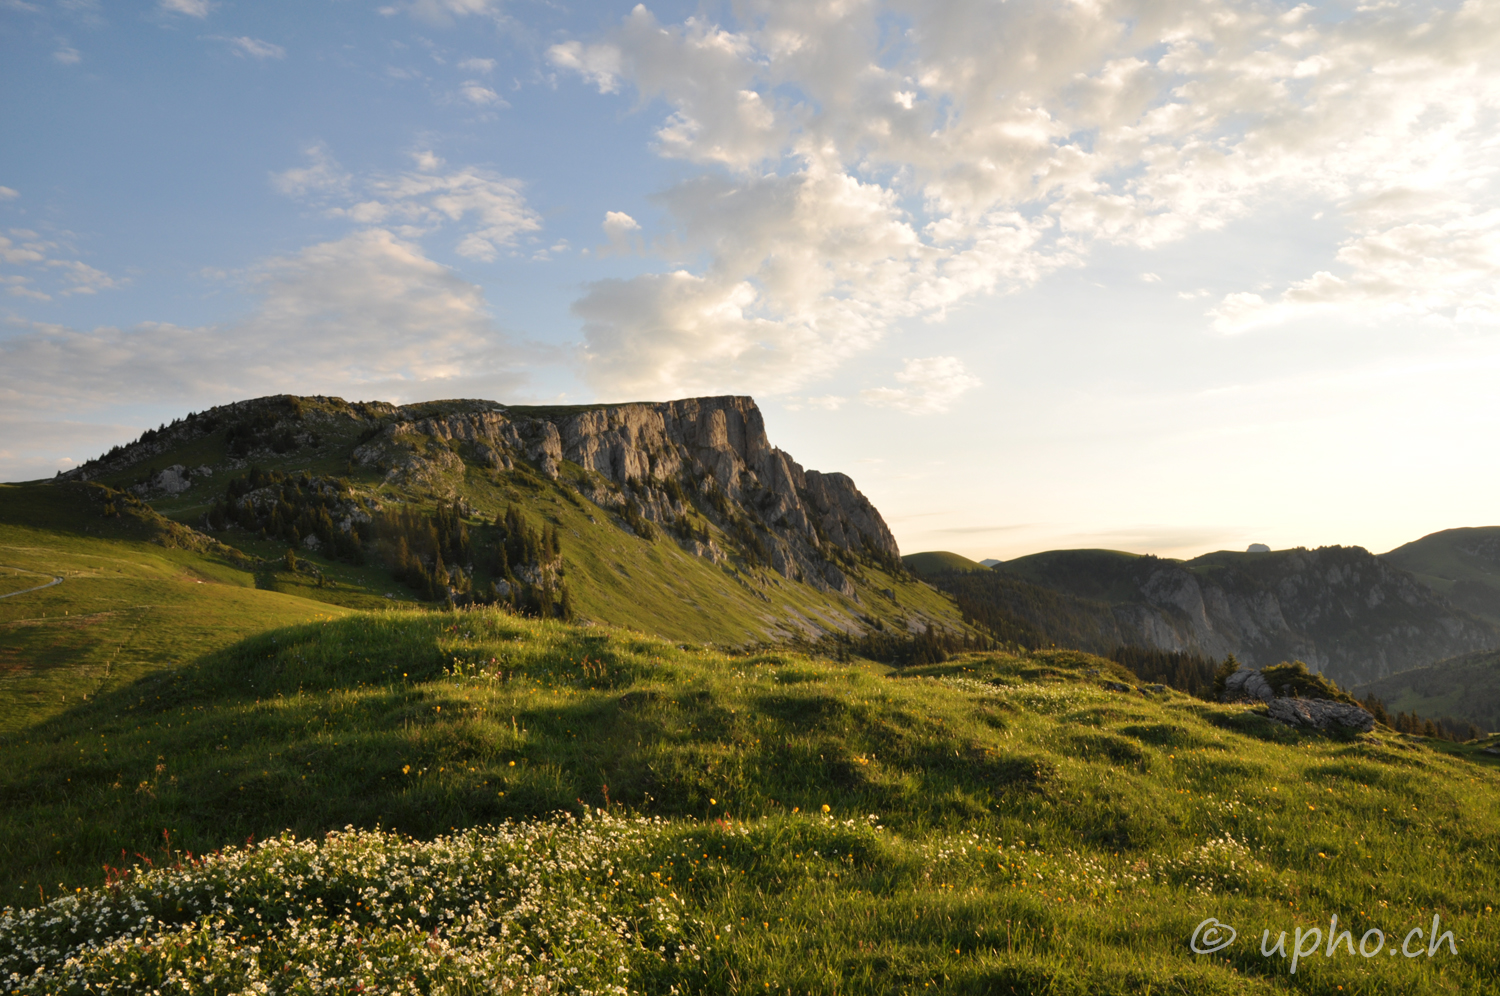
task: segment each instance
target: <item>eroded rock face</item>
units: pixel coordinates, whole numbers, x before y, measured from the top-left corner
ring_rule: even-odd
[[[668,479],[705,497],[720,491],[732,513],[763,524],[771,538],[767,552],[773,568],[782,575],[852,596],[854,584],[822,555],[827,544],[850,552],[900,556],[896,541],[876,509],[845,474],[808,471],[768,441],[761,412],[750,397],[724,396],[655,403],[627,404],[538,416],[521,409],[493,408],[389,423],[352,453],[355,463],[383,467],[392,483],[440,488],[445,477],[462,472],[464,459],[502,471],[523,459],[553,480],[568,461],[628,491],[585,486],[584,495],[602,508],[617,511],[632,498],[645,518],[661,524],[686,511],[664,486]],[[719,550],[690,539],[681,541],[687,549],[718,562]]]

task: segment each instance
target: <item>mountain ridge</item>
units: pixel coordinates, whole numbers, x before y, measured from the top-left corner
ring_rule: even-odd
[[[578,406],[510,406],[477,398],[398,404],[278,395],[235,402],[179,418],[56,477],[55,481],[111,486],[265,563],[293,547],[317,578],[333,577],[334,562],[382,564],[423,598],[514,602],[517,582],[531,611],[561,611],[560,598],[597,621],[734,644],[837,633],[969,631],[947,597],[905,574],[894,537],[878,511],[846,474],[807,469],[770,442],[753,398],[733,396]],[[298,588],[301,595],[361,608],[380,593],[368,577],[364,602],[338,587]],[[505,530],[535,531],[547,550],[511,537],[506,558],[498,553]],[[427,537],[408,509],[430,518],[442,535]],[[522,515],[508,526],[500,522],[512,507]]]
[[[1362,548],[1331,546],[1252,554],[1220,550],[1185,562],[1104,550],[1052,551],[1011,560],[992,568],[992,574],[934,575],[934,582],[975,604],[987,604],[1018,619],[1045,640],[1064,634],[1079,648],[1104,653],[1128,645],[1221,658],[1231,653],[1256,667],[1299,658],[1344,684],[1362,683],[1447,657],[1500,647],[1500,628],[1456,607],[1416,577]]]

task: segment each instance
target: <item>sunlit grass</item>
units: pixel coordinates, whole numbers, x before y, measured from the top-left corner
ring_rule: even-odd
[[[100,979],[138,972],[124,992],[160,987],[177,971],[202,993],[210,964],[228,993],[259,977],[271,991],[311,991],[365,977],[374,991],[495,991],[500,976],[544,991],[755,992],[1329,992],[1477,992],[1496,975],[1500,786],[1487,755],[1453,756],[1389,732],[1344,739],[1293,733],[1243,708],[1101,688],[1118,666],[1083,654],[979,655],[907,672],[785,653],[727,655],[622,631],[574,627],[480,612],[359,614],[276,631],[96,701],[7,740],[0,809],[5,899],[18,910],[5,928],[21,950],[37,947],[36,924],[137,897],[149,906],[179,893],[197,898],[148,925],[150,959],[114,927],[76,935],[102,945],[74,969]],[[520,841],[548,839],[583,848],[588,860],[551,878],[536,922],[559,923],[586,906],[576,937],[515,948],[498,933],[520,900],[496,885]],[[1395,942],[1438,915],[1459,951],[1407,957],[1305,956],[1292,977],[1288,959],[1259,955],[1262,931],[1326,930],[1334,914],[1355,939],[1374,926]],[[426,914],[376,912],[358,905],[394,863],[437,867],[458,848],[488,856],[434,875]],[[349,861],[338,889],[285,889],[286,876],[254,870],[294,852],[306,861]],[[698,957],[660,959],[664,935],[641,912],[675,896],[682,939]],[[1208,916],[1236,926],[1239,941],[1221,955],[1192,955],[1187,939]],[[136,852],[182,869],[134,875],[111,892],[101,866],[134,866]],[[188,861],[252,839],[271,843]],[[61,953],[29,962],[61,973]],[[496,952],[522,959],[495,976]],[[350,951],[381,951],[367,970]],[[324,931],[293,934],[289,917]],[[348,854],[393,855],[363,865]],[[282,966],[317,965],[291,979]],[[173,948],[192,929],[196,948]]]

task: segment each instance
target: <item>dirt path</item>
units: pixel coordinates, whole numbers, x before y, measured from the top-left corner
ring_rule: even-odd
[[[63,577],[54,577],[48,583],[30,588],[1,595],[0,599],[8,598],[27,593],[45,589],[62,583]],[[35,574],[38,573],[18,568],[7,568],[25,574]]]

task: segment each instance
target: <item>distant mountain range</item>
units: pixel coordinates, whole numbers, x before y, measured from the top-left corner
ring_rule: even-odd
[[[1354,546],[1249,553],[1221,551],[1184,562],[1106,550],[1049,551],[987,567],[948,552],[919,553],[904,558],[906,565],[957,596],[976,615],[984,607],[994,614],[991,625],[1013,622],[1013,633],[1045,642],[1102,652],[1129,645],[1221,658],[1232,653],[1244,663],[1260,666],[1300,658],[1344,685],[1361,684],[1450,657],[1500,647],[1500,527],[1439,532],[1380,557]]]

